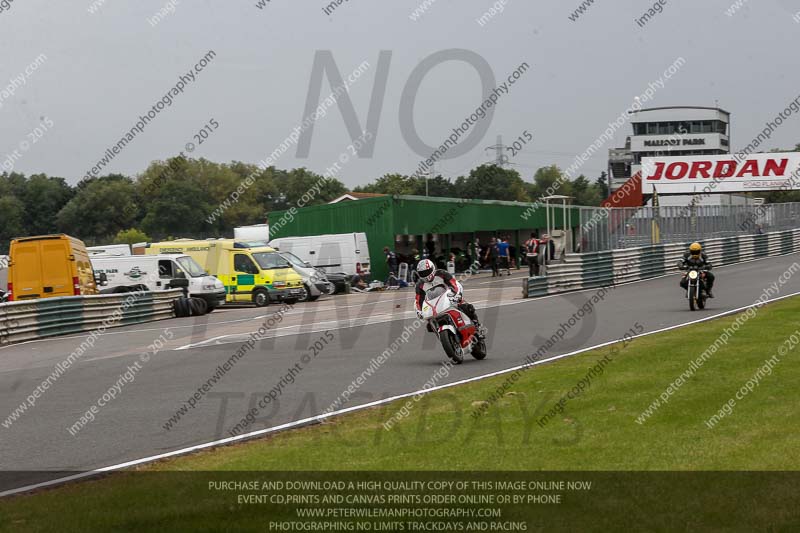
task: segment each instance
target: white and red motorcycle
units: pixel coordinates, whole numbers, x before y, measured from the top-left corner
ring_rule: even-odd
[[[450,359],[457,364],[461,364],[465,356],[471,354],[475,359],[482,360],[487,356],[486,342],[484,338],[479,338],[476,326],[468,316],[458,308],[458,303],[453,292],[440,284],[431,288],[427,291],[421,307],[421,319],[428,321],[429,329],[436,334],[445,352]]]

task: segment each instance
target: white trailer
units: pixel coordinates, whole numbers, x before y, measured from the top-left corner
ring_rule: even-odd
[[[358,274],[364,276],[370,274],[370,259],[366,234],[361,232],[358,233],[335,234],[301,237],[288,237],[273,239],[269,245],[283,252],[290,252],[312,266],[328,273],[344,273],[350,275]]]

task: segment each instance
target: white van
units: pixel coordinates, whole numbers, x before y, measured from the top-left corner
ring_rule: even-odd
[[[335,273],[340,272],[350,275],[358,274],[362,276],[370,275],[370,260],[366,234],[360,231],[359,233],[334,234],[303,237],[289,237],[273,239],[269,245],[283,252],[289,252],[300,258],[302,262],[307,262],[312,266],[327,273]]]
[[[114,244],[110,245],[96,246],[87,247],[87,252],[90,257],[99,256],[128,256],[132,255],[131,248],[128,244]]]
[[[153,291],[166,290],[172,279],[183,277],[189,280],[189,296],[206,300],[209,312],[225,303],[226,295],[224,286],[221,281],[210,275],[193,259],[187,255],[171,255],[93,256],[89,257],[96,277],[106,274],[107,283],[100,292],[101,294],[127,292],[144,289]]]

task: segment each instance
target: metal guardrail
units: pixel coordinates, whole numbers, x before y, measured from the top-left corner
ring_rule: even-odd
[[[0,304],[0,345],[60,335],[93,330],[104,330],[109,328],[170,318],[174,316],[174,301],[184,295],[181,289],[150,292],[149,291],[104,295],[57,297]]]
[[[546,276],[523,279],[523,297],[527,298],[577,290],[612,285],[651,278],[675,272],[677,263],[682,257],[688,246],[689,242],[646,246],[635,248],[567,255],[563,263],[550,263]],[[722,266],[768,256],[783,255],[800,251],[800,229],[753,235],[744,235],[700,241],[713,266]]]

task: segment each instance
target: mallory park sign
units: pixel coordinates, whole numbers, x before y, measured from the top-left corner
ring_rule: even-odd
[[[646,147],[682,146],[691,146],[706,145],[706,138],[701,138],[679,139],[671,138],[669,139],[662,139],[644,140],[642,144]]]

